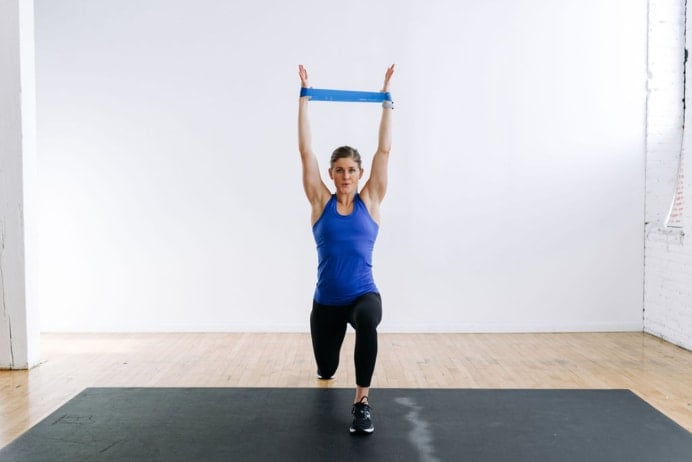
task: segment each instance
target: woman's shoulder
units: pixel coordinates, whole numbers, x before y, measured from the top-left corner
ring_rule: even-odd
[[[370,200],[370,197],[365,193],[362,197],[360,194],[356,194],[355,202],[357,207],[364,209],[373,221],[379,226],[380,222],[380,217],[379,204]]]
[[[333,207],[333,203],[335,202],[336,198],[336,194],[330,194],[329,196],[325,196],[324,200],[313,204],[312,209],[311,219],[313,227],[321,218],[325,212],[328,208]]]

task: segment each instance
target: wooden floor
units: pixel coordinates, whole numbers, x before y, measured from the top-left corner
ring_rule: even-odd
[[[41,339],[43,363],[29,371],[0,371],[0,447],[4,446],[87,387],[353,387],[355,378],[352,357],[354,337],[348,333],[342,352],[341,365],[333,381],[316,380],[309,334],[190,334],[44,334]],[[692,432],[692,353],[648,335],[639,333],[581,334],[380,334],[380,350],[371,393],[372,402],[377,403],[377,387],[476,388],[624,388],[632,391],[688,430]]]

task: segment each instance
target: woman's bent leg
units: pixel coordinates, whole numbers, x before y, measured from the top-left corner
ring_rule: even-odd
[[[357,393],[356,401],[360,400],[359,394],[364,395],[367,393],[367,389],[370,385],[375,366],[378,348],[377,333],[377,327],[381,321],[382,315],[382,307],[380,294],[375,293],[368,293],[358,298],[355,302],[351,310],[349,320],[350,324],[354,327],[356,333],[354,358],[356,370],[356,383],[359,388],[364,389]]]
[[[310,317],[310,322],[313,350],[318,370],[318,375],[323,379],[328,379],[332,377],[336,371],[339,363],[339,357],[340,351],[345,335],[347,326],[346,313],[346,309],[342,307],[335,307],[322,305],[314,301],[312,311]]]

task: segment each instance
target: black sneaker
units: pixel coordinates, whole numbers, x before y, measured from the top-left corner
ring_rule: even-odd
[[[371,434],[374,430],[374,428],[371,417],[370,408],[367,402],[367,397],[363,397],[360,402],[354,404],[352,408],[352,413],[354,417],[350,429],[350,433]]]

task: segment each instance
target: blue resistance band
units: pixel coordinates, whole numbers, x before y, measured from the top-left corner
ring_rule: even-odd
[[[358,91],[340,90],[324,89],[306,88],[302,87],[300,93],[300,97],[308,96],[311,100],[316,101],[352,102],[367,102],[380,103],[386,101],[392,101],[391,96],[389,92],[374,92]]]

